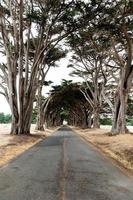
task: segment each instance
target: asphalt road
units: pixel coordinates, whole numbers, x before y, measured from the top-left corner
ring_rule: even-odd
[[[133,200],[133,178],[128,177],[117,167],[108,159],[107,159],[96,150],[90,145],[84,141],[76,134],[72,130],[67,127],[63,127],[54,134],[45,140],[39,143],[13,161],[8,165],[0,169],[0,200]]]

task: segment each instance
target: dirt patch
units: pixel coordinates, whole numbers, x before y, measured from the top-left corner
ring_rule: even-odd
[[[108,133],[111,130],[107,128],[105,129],[84,129],[74,128],[77,133],[81,135],[84,139],[90,142],[97,147],[107,154],[112,158],[119,162],[123,167],[129,170],[133,173],[133,135],[131,134],[120,135],[114,136],[109,136]]]
[[[46,129],[45,132],[37,131],[34,130],[34,124],[31,129],[32,134],[29,136],[23,136],[25,135],[19,136],[13,136],[9,135],[10,125],[10,124],[7,125],[3,124],[5,125],[0,124],[0,167],[7,163],[12,159],[19,155],[34,145],[43,139],[47,137],[52,134],[55,130],[56,129]]]

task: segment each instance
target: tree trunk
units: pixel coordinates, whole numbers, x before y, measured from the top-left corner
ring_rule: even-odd
[[[82,126],[83,130],[84,129],[88,128],[88,114],[85,108],[83,108],[83,113]]]
[[[18,134],[18,123],[12,115],[12,117],[11,127],[10,134],[14,135],[17,134]]]
[[[92,124],[92,117],[91,119],[92,115],[92,112],[89,112],[88,115],[88,128],[91,128]]]
[[[95,108],[97,109],[94,109],[93,114],[93,128],[100,128],[100,113],[99,108]]]
[[[31,122],[32,116],[33,103],[35,98],[36,88],[37,90],[37,85],[35,84],[31,90],[24,94],[23,104],[24,104],[22,108],[23,108],[22,112],[20,113],[19,114],[19,123],[20,123],[18,127],[18,134],[22,134],[29,135],[30,133]],[[20,116],[23,115],[23,117]],[[20,101],[19,103],[21,103]],[[21,123],[21,127],[20,125]]]
[[[36,130],[44,131],[44,127],[43,124],[44,126],[44,121],[48,122],[46,121],[48,120],[46,116],[48,106],[51,100],[51,98],[45,99],[46,100],[42,101],[42,87],[41,85],[38,91],[38,95],[37,106],[38,107],[37,112],[37,117]]]
[[[127,55],[127,63],[123,63],[123,62],[119,56],[115,46],[115,42],[113,38],[112,41],[113,47],[119,62],[120,62],[120,74],[119,78],[120,82],[116,93],[115,99],[115,103],[113,117],[112,131],[111,129],[112,134],[119,134],[119,133],[123,134],[128,133],[128,130],[126,126],[126,119],[127,103],[128,95],[132,86],[133,74],[132,55],[133,55],[132,50],[132,36],[131,38],[127,31],[127,30],[123,25],[123,34],[125,37],[127,43],[126,47]]]
[[[16,78],[15,73],[11,73],[11,71],[8,75],[9,93],[9,105],[11,110],[12,116],[12,120],[10,134],[18,134],[18,125],[19,115],[18,110],[17,95],[16,82]]]
[[[116,134],[123,134],[128,133],[128,130],[126,126],[126,118],[127,102],[128,96],[126,92],[124,92],[120,87],[119,92],[116,97],[115,103],[115,107],[113,115],[113,120],[111,132],[115,135]]]
[[[133,74],[133,70],[132,67],[130,71],[127,70],[126,72],[126,68],[123,67],[121,70],[120,77],[120,83],[117,90],[115,97],[115,104],[114,108],[113,121],[112,128],[111,130],[112,134],[124,134],[129,132],[126,126],[126,118],[127,104],[128,96],[131,86]]]
[[[37,120],[35,130],[44,131],[44,124],[43,126],[44,122],[44,118],[43,111],[41,108],[37,116]]]
[[[28,100],[30,101],[26,103],[28,104],[25,104],[24,108],[23,109],[23,114],[24,112],[23,119],[22,121],[22,117],[20,121],[19,119],[19,121],[21,125],[22,126],[18,126],[18,132],[19,136],[21,134],[29,135],[30,133],[31,121],[32,115],[33,101]],[[21,115],[21,114],[22,113],[18,114]]]
[[[10,106],[12,114],[12,118],[11,129],[10,134],[20,135],[21,134],[29,135],[30,133],[31,122],[32,114],[33,103],[35,96],[35,89],[34,87],[34,92],[32,91],[31,90],[30,94],[25,96],[23,101],[19,102],[20,105],[23,102],[24,104],[22,108],[24,108],[20,111],[22,112],[18,112],[18,109],[16,97],[16,91],[14,88],[14,95],[11,95],[10,98]]]
[[[42,102],[42,86],[40,85],[38,89],[37,105],[37,120],[35,129],[40,131],[44,131],[44,125],[43,127],[44,121],[44,114]]]

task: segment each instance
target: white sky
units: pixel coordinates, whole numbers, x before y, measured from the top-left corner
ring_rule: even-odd
[[[75,81],[73,82],[77,82],[81,81],[81,78],[76,78],[76,77],[74,78],[70,76],[69,77],[69,73],[73,70],[69,68],[67,68],[68,62],[69,64],[69,59],[65,59],[67,58],[60,60],[60,67],[55,68],[51,68],[48,74],[47,75],[46,80],[51,80],[53,83],[53,85],[57,85],[60,84],[62,79],[71,80]],[[6,99],[1,95],[0,96],[0,112],[4,112],[6,114],[10,113],[10,108],[7,102],[6,103]],[[48,92],[50,88],[48,87],[44,88],[45,92],[43,93],[47,93]]]

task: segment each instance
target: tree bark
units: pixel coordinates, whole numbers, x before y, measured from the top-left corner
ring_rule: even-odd
[[[93,128],[100,128],[100,113],[99,108],[95,108],[93,112]]]
[[[92,112],[89,112],[88,115],[88,128],[91,128],[92,124],[92,117],[91,119],[92,115]]]
[[[115,44],[114,38],[112,39],[112,43],[115,54],[120,64],[120,74],[119,79],[120,77],[120,83],[118,86],[118,88],[115,97],[115,102],[113,118],[112,131],[111,129],[112,134],[124,134],[129,132],[126,126],[126,119],[127,103],[128,95],[130,91],[132,84],[133,77],[133,73],[132,56],[133,56],[132,51],[132,38],[128,33],[127,28],[123,25],[122,31],[124,36],[125,36],[126,42],[127,43],[126,46],[127,57],[125,62],[122,61],[117,51]]]
[[[42,102],[42,86],[40,85],[38,89],[37,105],[37,120],[35,129],[40,131],[44,131],[44,125],[43,127],[44,121],[44,114]]]
[[[18,111],[17,96],[16,81],[16,76],[12,73],[10,73],[9,76],[9,84],[8,82],[9,86],[9,90],[10,88],[9,95],[9,104],[11,109],[12,117],[11,129],[10,134],[18,134],[18,125],[19,115]]]
[[[84,129],[88,128],[88,114],[85,108],[83,108],[83,113],[82,126],[83,130]]]
[[[10,134],[14,135],[17,134],[18,134],[18,121],[16,121],[16,119],[12,114],[12,118],[11,127]]]
[[[128,130],[126,126],[126,118],[127,102],[128,96],[126,92],[122,91],[122,87],[120,90],[119,88],[119,93],[117,97],[116,95],[115,107],[113,115],[113,119],[112,128],[111,130],[112,134],[123,134],[128,133]]]
[[[128,77],[127,78],[126,73],[124,67],[121,71],[120,77],[120,85],[118,87],[115,97],[115,104],[114,108],[112,129],[111,130],[112,134],[124,134],[129,132],[126,125],[126,118],[127,104],[128,96],[131,86],[132,78],[130,77],[133,77],[133,68],[128,75]]]
[[[45,129],[44,128],[44,124],[43,126],[44,122],[44,118],[43,111],[42,109],[38,109],[40,110],[37,116],[37,120],[35,129],[40,131],[44,131]]]

